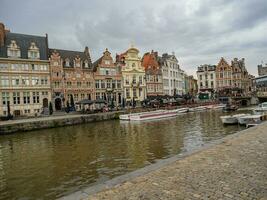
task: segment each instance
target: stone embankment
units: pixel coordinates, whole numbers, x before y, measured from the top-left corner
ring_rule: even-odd
[[[124,113],[119,111],[117,112],[111,112],[92,114],[83,114],[72,115],[54,116],[38,118],[25,119],[17,120],[1,121],[0,124],[0,135],[2,134],[6,134],[18,132],[28,131],[42,129],[48,128],[52,128],[66,126],[81,124],[92,122],[102,121],[107,120],[118,119],[119,115],[119,114]]]
[[[119,177],[102,184],[82,190],[62,199],[88,199],[92,200],[99,199],[114,199],[118,200],[129,199],[187,199],[242,200],[267,200],[267,122],[257,126],[226,137],[209,146],[197,151],[190,155],[186,155],[181,158],[178,157],[157,169],[147,170],[141,169],[144,173],[136,176],[132,175]],[[154,167],[148,166],[150,169]]]

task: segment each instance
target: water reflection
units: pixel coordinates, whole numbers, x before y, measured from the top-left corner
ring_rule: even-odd
[[[222,113],[218,111],[205,111],[207,112],[192,113],[184,114],[178,117],[161,120],[138,123],[134,123],[115,121],[100,122],[98,123],[44,130],[5,136],[0,136],[0,199],[16,199],[20,198],[35,199],[39,198],[46,199],[53,199],[64,195],[90,185],[102,182],[116,176],[132,171],[136,169],[165,158],[170,157],[183,151],[190,151],[202,145],[211,140],[217,139],[240,130],[239,126],[232,126],[224,127],[220,122],[219,117]]]

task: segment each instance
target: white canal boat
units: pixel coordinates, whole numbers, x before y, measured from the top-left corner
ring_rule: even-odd
[[[189,108],[187,107],[183,108],[180,108],[175,110],[179,113],[185,113],[189,112]]]
[[[237,124],[238,122],[238,118],[242,116],[244,116],[247,114],[238,114],[234,115],[222,116],[219,118],[221,119],[223,124],[230,124],[228,125],[233,124]]]
[[[199,106],[197,107],[189,108],[189,111],[192,112],[198,111],[202,111],[207,109],[207,106]]]
[[[152,112],[142,113],[137,115],[133,115],[129,116],[131,122],[132,121],[142,121],[146,120],[157,119],[171,117],[177,116],[178,114],[177,110],[163,110],[159,112]]]
[[[262,114],[267,113],[267,102],[263,102],[265,103],[259,104],[258,108],[254,109],[253,112],[255,114]]]
[[[261,116],[263,115],[248,115],[240,117],[238,119],[239,124],[243,125],[252,124],[257,124],[261,122]]]
[[[124,114],[119,116],[120,121],[121,120],[125,120],[129,121],[131,116],[139,115],[143,114],[152,113],[158,113],[163,111],[165,110],[155,110],[157,111],[144,112],[136,113]]]

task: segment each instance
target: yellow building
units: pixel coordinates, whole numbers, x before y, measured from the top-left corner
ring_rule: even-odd
[[[122,75],[123,85],[124,97],[126,101],[127,104],[133,103],[133,101],[137,102],[137,103],[142,101],[146,99],[147,95],[146,89],[145,70],[141,63],[141,59],[139,56],[139,51],[137,48],[131,47],[126,52],[116,56],[116,62],[120,67]]]
[[[2,23],[0,23],[0,97],[0,116],[8,116],[8,103],[10,106],[10,114],[15,116],[26,115],[34,115],[40,113],[44,110],[48,110],[49,101],[51,101],[50,80],[50,76],[49,63],[47,55],[47,37],[20,34],[7,31]]]

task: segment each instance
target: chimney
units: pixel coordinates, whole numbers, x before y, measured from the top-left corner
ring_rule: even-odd
[[[0,47],[4,46],[5,38],[5,28],[4,24],[0,22]]]

